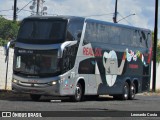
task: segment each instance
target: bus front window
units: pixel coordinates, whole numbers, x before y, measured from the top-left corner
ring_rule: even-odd
[[[61,70],[59,70],[57,54],[57,50],[37,50],[39,51],[35,50],[17,50],[17,48],[15,52],[14,65],[14,72],[27,75],[33,75],[42,76],[53,75]]]
[[[53,43],[60,43],[64,41],[65,37],[66,26],[67,22],[63,20],[45,20],[44,19],[40,20],[32,20],[28,19],[30,20],[24,20],[21,25],[18,36],[17,37],[17,41],[20,42],[26,43],[30,43],[34,44],[35,43],[40,44],[40,43],[44,44]]]

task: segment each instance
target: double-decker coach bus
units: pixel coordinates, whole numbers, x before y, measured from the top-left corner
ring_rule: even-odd
[[[107,22],[90,19],[86,19],[82,17],[66,16],[56,16],[54,17],[40,16],[26,18],[22,21],[17,38],[15,42],[12,88],[15,91],[21,93],[28,93],[33,100],[39,100],[42,95],[63,96],[68,96],[75,101],[81,101],[85,96],[90,95],[96,96],[101,95],[110,95],[116,98],[125,100],[130,99],[134,99],[136,93],[148,91],[150,86],[150,82],[151,54],[152,50],[151,41],[151,32],[150,30]]]

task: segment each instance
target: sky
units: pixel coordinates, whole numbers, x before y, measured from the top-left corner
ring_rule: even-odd
[[[115,8],[115,0],[45,0],[44,4],[42,5],[47,7],[46,11],[48,15],[65,15],[80,16],[84,16],[84,17],[96,19],[111,22],[113,22],[113,15]],[[119,21],[118,24],[123,24],[133,26],[150,29],[150,30],[154,31],[154,26],[155,20],[154,22],[155,16],[155,0],[118,0],[118,14],[117,21]],[[30,6],[32,6],[33,0],[17,0],[17,6],[19,10],[23,8],[24,6],[28,4],[28,6],[27,6],[17,14],[18,20],[21,20],[26,17],[31,15],[31,11]],[[14,3],[14,0],[0,0],[0,15],[2,15],[6,18],[9,19],[13,19],[13,12],[12,8]],[[160,27],[160,17],[158,21],[159,22],[158,27],[159,29]],[[160,29],[158,33],[158,37],[160,40]],[[159,3],[159,17],[160,15],[160,1]],[[7,10],[8,11],[3,11],[3,10]],[[30,4],[27,3],[31,2],[30,3]]]

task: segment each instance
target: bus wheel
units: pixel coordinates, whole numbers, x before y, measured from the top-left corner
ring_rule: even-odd
[[[126,81],[123,87],[123,92],[121,96],[122,101],[123,100],[127,100],[129,96],[129,86],[127,82]]]
[[[34,101],[38,101],[40,99],[41,95],[31,94],[30,95],[31,99]]]
[[[132,100],[135,98],[136,91],[135,84],[133,82],[130,86],[129,95],[129,99]]]
[[[70,98],[75,102],[80,102],[82,100],[83,94],[82,86],[79,82],[76,86],[75,95]]]

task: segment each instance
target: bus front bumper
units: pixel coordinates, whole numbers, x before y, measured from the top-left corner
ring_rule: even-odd
[[[13,92],[22,93],[33,94],[44,95],[59,96],[60,96],[59,85],[58,83],[54,85],[39,86],[36,86],[32,84],[31,86],[26,86],[22,85],[12,82],[12,88]]]

